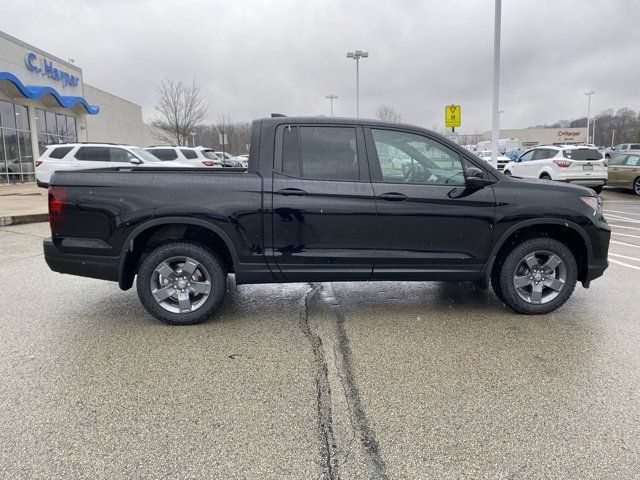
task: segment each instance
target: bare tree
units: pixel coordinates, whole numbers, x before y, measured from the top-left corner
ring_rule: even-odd
[[[376,110],[376,116],[379,120],[391,122],[401,122],[401,116],[392,106],[386,105],[380,105]]]
[[[202,97],[200,86],[193,81],[189,86],[180,81],[175,81],[169,78],[164,78],[157,90],[158,99],[155,108],[158,116],[153,120],[152,124],[158,131],[157,135],[161,140],[178,145],[187,145],[191,133],[196,125],[206,118],[208,106]]]

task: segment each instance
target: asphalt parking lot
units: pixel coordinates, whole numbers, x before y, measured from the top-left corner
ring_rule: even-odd
[[[551,315],[536,317],[519,316],[502,306],[491,290],[483,291],[469,284],[417,283],[340,283],[240,286],[231,285],[223,306],[210,321],[192,327],[170,327],[152,320],[139,304],[135,291],[120,292],[116,284],[52,273],[43,261],[41,241],[49,232],[45,223],[0,227],[0,263],[2,270],[0,341],[0,478],[400,478],[640,478],[640,200],[627,192],[607,189],[603,194],[606,215],[613,229],[609,270],[586,291],[580,285],[566,305]]]

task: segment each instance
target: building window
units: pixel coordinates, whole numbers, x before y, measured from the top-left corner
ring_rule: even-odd
[[[40,109],[36,109],[36,124],[38,135],[38,146],[40,156],[48,145],[72,142],[77,142],[76,121],[75,117],[66,115],[58,114]]]
[[[33,152],[31,146],[31,134],[29,126],[28,112],[26,107],[8,102],[0,101],[0,183],[11,183],[35,181]]]

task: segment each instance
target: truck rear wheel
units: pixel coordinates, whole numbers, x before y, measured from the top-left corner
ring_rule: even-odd
[[[508,306],[520,314],[544,314],[554,311],[566,302],[574,290],[578,272],[576,261],[571,251],[560,241],[546,237],[537,237],[528,239],[517,245],[507,254],[497,266],[492,279],[492,285],[498,297]]]
[[[137,276],[137,289],[140,300],[146,310],[157,319],[165,323],[175,325],[186,325],[199,323],[209,317],[223,299],[226,289],[226,273],[222,263],[215,254],[200,245],[184,242],[177,242],[159,246],[142,259]]]

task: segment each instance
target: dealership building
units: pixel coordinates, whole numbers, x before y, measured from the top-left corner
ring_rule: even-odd
[[[551,145],[586,143],[587,128],[582,128],[536,128],[514,129],[500,129],[499,139],[517,139],[520,147],[524,148],[528,148],[540,145]],[[491,131],[487,131],[482,134],[482,140],[491,140]]]
[[[34,182],[34,162],[49,144],[79,141],[88,142],[106,142],[136,145],[145,145],[149,137],[143,120],[141,106],[84,83],[82,69],[72,64],[0,31],[0,183]]]

